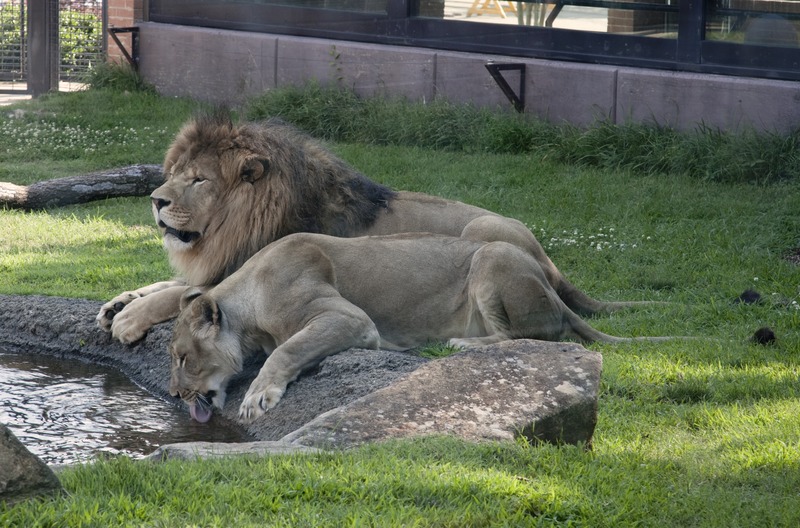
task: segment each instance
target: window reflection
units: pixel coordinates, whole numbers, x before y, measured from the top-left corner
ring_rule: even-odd
[[[562,29],[671,38],[677,38],[677,0],[619,1],[585,0],[561,0],[553,2],[502,0],[445,0],[443,18],[483,23],[549,27]],[[420,15],[426,16],[421,8]]]
[[[717,0],[709,3],[709,11],[706,28],[706,39],[765,46],[786,47],[799,47],[798,35],[800,31],[800,1],[794,0]]]
[[[147,0],[149,16],[153,22],[191,25],[406,46],[551,59],[561,59],[639,67],[800,80],[800,0],[383,0]]]
[[[378,13],[386,13],[387,0],[237,0],[233,1],[229,0],[218,1],[190,0],[168,0],[169,3],[182,3],[188,5],[193,5],[204,4],[212,6],[223,6],[227,5],[231,7],[241,8],[250,5],[273,5],[348,11]]]

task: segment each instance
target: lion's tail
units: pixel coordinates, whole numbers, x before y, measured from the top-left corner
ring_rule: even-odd
[[[658,305],[665,305],[670,303],[655,301],[600,301],[592,298],[569,282],[566,278],[562,277],[561,282],[556,289],[559,296],[568,307],[577,314],[584,316],[599,314],[606,314],[628,308]]]
[[[679,339],[695,339],[691,337],[669,336],[618,337],[604,333],[594,328],[572,311],[566,310],[564,316],[564,337],[577,340],[586,343],[596,342],[615,343],[620,343],[637,341],[658,342]]]

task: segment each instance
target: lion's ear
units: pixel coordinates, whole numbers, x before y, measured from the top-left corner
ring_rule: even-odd
[[[207,296],[201,295],[192,302],[189,306],[191,318],[190,329],[193,335],[200,339],[207,339],[216,337],[220,332],[221,313],[217,304],[214,300]]]
[[[253,183],[265,175],[269,168],[269,162],[267,159],[255,157],[251,157],[245,161],[241,171],[241,176],[242,180],[251,183]]]
[[[198,287],[192,287],[185,290],[180,299],[180,310],[182,311],[195,299],[204,293],[205,293],[206,289]]]

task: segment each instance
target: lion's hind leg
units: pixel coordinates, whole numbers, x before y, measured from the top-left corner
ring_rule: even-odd
[[[558,269],[548,256],[542,246],[530,230],[522,223],[514,219],[492,215],[488,215],[475,218],[464,229],[460,237],[470,240],[488,242],[501,241],[509,243],[521,249],[533,257],[540,266],[546,281],[555,290],[566,306],[577,314],[584,315],[590,315],[613,312],[629,308],[665,304],[654,301],[602,301],[594,299],[573,285]]]
[[[293,381],[304,371],[316,365],[326,357],[353,347],[378,349],[380,345],[380,335],[374,323],[364,311],[339,296],[315,301],[315,308],[321,312],[312,317],[302,329],[276,348],[270,355],[257,376],[250,386],[240,407],[239,420],[245,423],[251,422],[276,405],[282,397],[289,383]]]
[[[521,249],[533,257],[539,265],[546,281],[555,288],[562,282],[563,276],[547,255],[544,249],[532,232],[521,222],[515,219],[494,215],[487,215],[472,220],[466,225],[461,234],[461,238],[482,242],[495,242],[499,241],[511,244]]]
[[[489,344],[508,339],[528,338],[555,341],[562,339],[565,331],[564,314],[568,310],[546,278],[542,269],[533,257],[515,246],[502,242],[489,243],[475,253],[468,278],[468,290],[471,302],[484,329],[483,335],[451,339],[450,344],[463,347]]]

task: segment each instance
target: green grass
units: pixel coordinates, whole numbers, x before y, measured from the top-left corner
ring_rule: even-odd
[[[162,163],[165,149],[181,125],[198,105],[186,100],[159,97],[150,92],[129,92],[103,89],[41,96],[36,102],[0,108],[0,181],[22,184],[104,168],[141,163]]]
[[[485,120],[483,111],[451,105],[364,101],[315,89],[279,92],[253,104],[293,107],[304,127],[333,140],[332,148],[366,174],[393,187],[427,192],[484,206],[526,222],[547,249],[552,259],[576,285],[599,299],[659,299],[673,304],[594,318],[593,326],[616,335],[696,335],[710,340],[589,346],[604,355],[598,423],[592,449],[501,443],[471,444],[453,439],[403,441],[320,455],[145,464],[117,458],[61,472],[68,495],[0,508],[0,526],[717,526],[795,526],[799,524],[800,450],[800,269],[782,258],[800,243],[800,175],[793,167],[797,138],[753,135],[729,136],[702,129],[686,135],[667,130],[606,126],[578,132],[501,115]],[[41,294],[106,299],[126,289],[171,277],[145,198],[128,198],[30,213],[0,209],[0,293]],[[136,129],[136,142],[113,136],[92,154],[64,156],[51,145],[18,152],[0,137],[0,179],[23,183],[127,163],[159,161],[178,125],[194,109],[192,102],[159,98],[150,92],[93,91],[52,97],[17,106],[32,129],[58,123],[45,142],[65,141],[75,121],[98,135],[117,126]],[[691,170],[648,158],[649,145],[676,144],[690,153],[685,165],[702,166],[704,151],[723,167],[735,167],[739,155],[783,158],[781,177],[726,172],[724,177]],[[399,136],[353,138],[333,132],[379,126],[389,111]],[[779,339],[774,346],[753,345],[748,338],[760,326],[772,326]],[[370,108],[360,114],[340,111],[344,102],[319,107],[320,93]],[[734,299],[746,288],[758,289],[765,301],[755,305],[735,304]],[[510,136],[521,142],[506,149],[494,147]],[[9,125],[11,108],[0,114],[0,130]],[[449,350],[432,346],[427,353],[436,358]],[[546,147],[527,141],[550,136]],[[565,139],[581,136],[581,150]],[[525,141],[506,131],[522,130]]]

